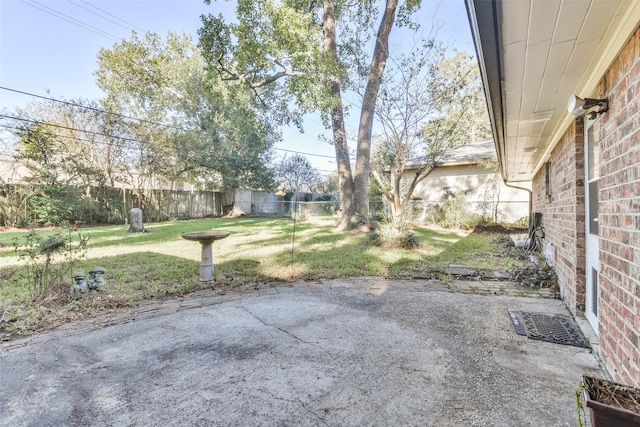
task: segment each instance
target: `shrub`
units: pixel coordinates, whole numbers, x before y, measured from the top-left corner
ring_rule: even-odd
[[[88,238],[78,233],[79,239],[77,245],[74,244],[70,229],[68,235],[64,235],[59,231],[47,237],[40,232],[33,230],[26,234],[22,243],[15,237],[14,242],[14,247],[20,258],[27,266],[27,274],[24,278],[31,291],[32,300],[38,304],[53,287],[64,284],[66,278],[71,279],[73,269],[79,259],[85,256]]]
[[[402,224],[395,224],[388,222],[384,223],[379,227],[380,231],[373,231],[368,234],[366,243],[372,246],[407,249],[409,250],[418,248],[422,245],[419,239],[413,232],[413,226],[407,222],[402,221]]]
[[[338,209],[339,205],[337,201],[335,199],[333,195],[328,194],[324,194],[317,197],[316,201],[326,202],[323,206],[324,211],[329,214],[334,214]]]
[[[447,188],[444,191],[442,198],[444,202],[439,205],[434,205],[428,215],[425,212],[425,217],[441,226],[446,228],[453,227],[471,229],[483,221],[483,215],[470,211],[465,201],[465,197],[469,190],[458,192],[454,192]]]
[[[384,245],[383,237],[382,237],[381,233],[374,231],[369,233],[368,234],[366,244],[372,246],[380,247]]]
[[[62,219],[63,213],[63,201],[44,195],[38,195],[28,198],[27,202],[32,214],[32,221],[34,226],[55,225],[59,224]]]
[[[418,237],[414,234],[410,232],[406,232],[399,235],[396,239],[396,246],[403,249],[416,249],[420,247],[421,243]]]
[[[527,216],[523,216],[515,221],[513,224],[514,226],[521,227],[528,227],[529,225],[529,217]]]
[[[107,223],[115,225],[122,225],[126,224],[126,222],[125,218],[120,215],[116,215],[112,217],[107,221],[106,220]]]
[[[90,197],[86,196],[83,190],[77,187],[57,185],[51,185],[40,188],[39,193],[26,199],[26,204],[29,209],[29,213],[30,219],[27,224],[34,226],[57,226],[65,222],[70,222],[80,221],[86,224],[104,223],[108,222],[109,216],[109,210],[104,204]]]

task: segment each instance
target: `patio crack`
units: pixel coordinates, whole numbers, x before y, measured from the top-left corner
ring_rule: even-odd
[[[328,425],[325,419],[319,414],[308,407],[300,398],[296,397],[295,399],[291,399],[278,396],[272,392],[268,390],[262,389],[256,389],[256,390],[269,395],[272,399],[292,403],[299,403],[304,410],[315,417],[324,425]],[[260,396],[255,396],[261,399],[267,400]]]
[[[264,325],[268,327],[273,328],[279,331],[288,335],[296,340],[308,345],[321,349],[323,348],[316,343],[309,342],[301,338],[287,330],[275,325],[267,323],[261,318],[255,314],[245,306],[241,305],[240,308],[249,314],[254,318]]]

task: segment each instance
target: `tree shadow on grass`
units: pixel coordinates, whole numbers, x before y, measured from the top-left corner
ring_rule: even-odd
[[[150,300],[177,298],[202,289],[211,289],[225,293],[242,286],[246,289],[254,285],[258,288],[286,280],[371,276],[399,278],[410,277],[418,272],[433,271],[433,267],[455,262],[462,263],[479,252],[486,250],[486,239],[473,234],[455,240],[445,231],[429,231],[430,240],[422,240],[424,244],[432,245],[439,254],[426,255],[424,251],[395,251],[391,259],[384,248],[375,248],[363,244],[367,236],[347,233],[335,233],[322,229],[315,231],[313,227],[303,228],[292,251],[290,247],[277,250],[268,256],[246,254],[240,251],[226,255],[224,261],[215,263],[215,282],[203,283],[199,281],[199,260],[146,250],[79,261],[76,268],[86,272],[98,264],[105,268],[106,292],[76,295],[70,298],[68,294],[61,296],[57,306],[42,310],[37,307],[25,308],[23,314],[30,309],[34,312],[33,323],[24,326],[30,331],[38,331],[71,320],[90,317],[95,313],[138,305]],[[268,243],[283,242],[280,237],[268,239]],[[256,243],[247,242],[247,251]],[[7,301],[0,300],[0,306],[7,306]],[[8,323],[2,323],[1,327],[6,328]],[[2,285],[9,286],[10,280]],[[69,289],[63,285],[62,290]],[[290,236],[285,236],[287,242]]]
[[[450,233],[436,231],[428,240],[422,240],[423,244],[431,245],[435,253],[423,256],[418,260],[404,258],[395,263],[389,269],[390,274],[394,276],[418,275],[422,277],[429,277],[445,273],[448,266],[452,264],[461,264],[479,268],[489,258],[493,258],[494,263],[500,263],[500,253],[492,253],[496,251],[491,242],[493,236],[489,234],[475,231],[452,240]]]
[[[260,218],[252,219],[237,218],[231,219],[219,219],[204,219],[174,222],[156,223],[145,225],[147,232],[141,233],[127,233],[127,226],[110,227],[108,233],[98,228],[94,229],[90,228],[78,230],[85,236],[90,236],[89,245],[93,248],[97,248],[111,246],[115,244],[142,246],[150,243],[161,244],[182,240],[181,234],[189,232],[219,230],[217,231],[226,231],[237,237],[244,236],[255,236],[264,233],[278,233],[286,234],[291,226],[289,220],[280,218],[276,219],[264,219]]]

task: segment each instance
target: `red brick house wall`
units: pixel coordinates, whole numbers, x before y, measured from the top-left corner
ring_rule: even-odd
[[[602,130],[600,146],[601,176],[599,183],[600,202],[599,210],[600,258],[600,274],[599,327],[602,358],[613,377],[622,383],[640,386],[640,101],[640,28],[632,36],[603,78],[599,87],[599,94],[609,98],[610,111],[602,116]]]
[[[532,211],[542,213],[542,224],[545,228],[544,245],[553,244],[553,254],[550,262],[557,271],[564,301],[573,314],[585,309],[585,245],[584,153],[583,123],[577,120],[563,137],[550,156],[550,180],[547,184],[547,169],[543,167],[533,180]]]
[[[616,381],[640,388],[640,100],[640,29],[637,29],[600,82],[598,89],[599,96],[609,98],[609,111],[601,116],[600,154],[599,207],[600,261],[599,285],[600,293],[598,310],[600,355],[607,369]],[[551,179],[547,181],[546,168],[541,168],[533,182],[533,211],[543,213],[542,221],[546,233],[545,244],[553,243],[554,253],[551,262],[557,270],[562,289],[563,298],[572,313],[579,314],[584,311],[585,297],[585,251],[584,140],[582,119],[577,119],[551,153]]]

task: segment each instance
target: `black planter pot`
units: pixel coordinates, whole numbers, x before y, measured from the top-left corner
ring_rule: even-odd
[[[592,427],[640,427],[640,413],[633,412],[625,409],[600,402],[592,399],[583,376],[583,385],[585,386],[583,393],[586,405],[590,410]],[[620,384],[609,382],[613,387],[620,387],[633,388]]]

